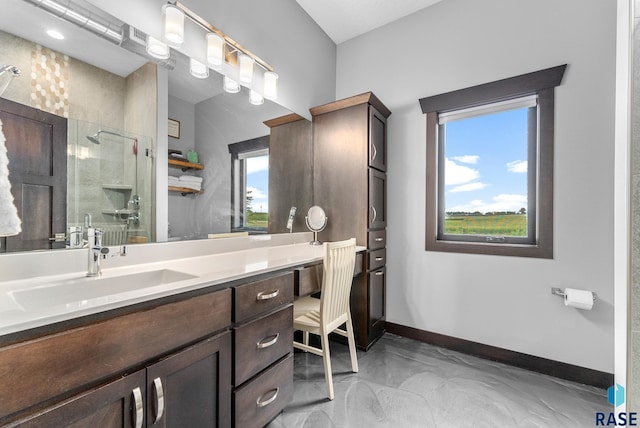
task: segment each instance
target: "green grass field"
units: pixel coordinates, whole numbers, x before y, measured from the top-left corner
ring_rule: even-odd
[[[247,227],[264,228],[268,228],[268,213],[252,212],[248,212],[245,224]]]
[[[527,236],[527,216],[520,214],[514,214],[512,215],[480,215],[476,216],[472,215],[450,216],[445,219],[445,234],[451,234],[484,235],[509,236]]]

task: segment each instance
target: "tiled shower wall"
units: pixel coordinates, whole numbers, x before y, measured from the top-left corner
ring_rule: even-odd
[[[22,70],[22,76],[14,80],[3,96],[8,99],[68,118],[68,176],[67,225],[82,225],[85,211],[92,214],[94,224],[101,227],[126,226],[126,221],[111,214],[104,214],[105,210],[126,208],[126,203],[135,192],[142,197],[142,222],[129,234],[145,240],[153,240],[152,214],[153,194],[152,188],[153,166],[151,158],[145,157],[145,148],[152,148],[157,126],[156,119],[156,82],[155,65],[149,63],[126,77],[121,77],[19,37],[0,31],[0,62],[14,65]],[[101,135],[102,144],[96,145],[87,141],[86,136],[95,134],[100,128],[138,137],[140,149],[138,157],[133,156],[131,140]],[[104,184],[131,184],[131,191],[105,189]],[[136,162],[138,166],[137,176],[142,185],[136,184]]]
[[[632,59],[632,74],[633,80],[632,84],[631,131],[631,263],[631,282],[629,299],[630,305],[628,313],[628,326],[630,333],[628,350],[627,411],[632,412],[640,412],[640,8],[637,1],[634,13],[632,45],[633,50]]]

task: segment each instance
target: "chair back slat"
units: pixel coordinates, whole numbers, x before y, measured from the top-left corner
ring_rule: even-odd
[[[338,322],[342,323],[346,320],[345,316],[349,311],[349,302],[355,262],[355,237],[344,241],[331,242],[325,243],[324,271],[321,298],[320,309],[322,320],[321,324],[328,325]]]

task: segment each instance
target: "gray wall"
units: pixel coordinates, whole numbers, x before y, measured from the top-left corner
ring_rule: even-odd
[[[337,99],[371,90],[393,111],[389,121],[387,320],[392,322],[598,370],[613,373],[613,165],[616,2],[568,0],[564,1],[448,0],[337,46]],[[556,89],[554,260],[428,252],[424,251],[425,217],[425,137],[426,121],[417,103],[420,98],[562,64],[569,64],[562,85]],[[590,312],[565,307],[561,299],[549,293],[552,286],[590,289],[600,297]]]

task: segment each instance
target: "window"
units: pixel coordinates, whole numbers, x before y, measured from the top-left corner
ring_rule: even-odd
[[[231,198],[232,212],[231,227],[232,231],[266,232],[268,228],[268,217],[269,203],[268,199],[269,169],[269,137],[267,136],[228,145],[232,160],[232,193]]]
[[[553,155],[554,87],[560,85],[566,65],[549,69],[431,97],[420,99],[422,110],[427,116],[427,189],[426,250],[553,258]]]

